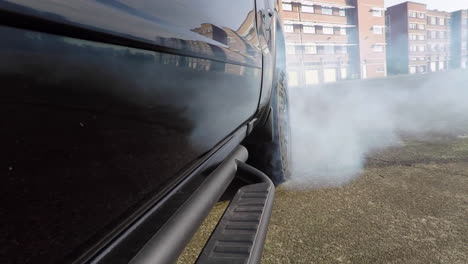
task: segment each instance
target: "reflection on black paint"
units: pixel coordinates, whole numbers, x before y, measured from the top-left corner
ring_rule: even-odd
[[[251,68],[201,59],[146,51],[67,38],[9,28],[0,27],[0,79],[2,83],[0,91],[0,171],[0,199],[4,206],[0,221],[0,244],[7,246],[0,249],[0,263],[21,263],[31,259],[39,263],[61,263],[75,247],[86,245],[88,241],[96,239],[132,212],[145,200],[166,186],[255,112],[259,95],[260,69]]]
[[[101,1],[64,1],[59,4],[55,1],[49,0],[36,1],[20,0],[7,0],[0,3],[0,11],[3,9],[45,19],[94,31],[113,35],[169,48],[173,48],[205,56],[211,55],[210,59],[227,59],[231,62],[247,64],[257,67],[261,67],[262,59],[258,40],[255,29],[255,23],[254,2],[249,0],[234,2],[230,0],[214,1],[208,0],[184,1],[123,0]],[[197,31],[207,25],[215,30],[216,34],[205,34]],[[211,49],[199,49],[198,46],[207,46]],[[207,23],[205,19],[210,19],[213,23]]]

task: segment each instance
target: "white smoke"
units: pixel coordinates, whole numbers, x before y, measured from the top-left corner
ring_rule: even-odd
[[[321,85],[304,88],[289,88],[292,142],[292,178],[285,185],[291,187],[304,188],[342,185],[348,183],[358,175],[364,165],[366,156],[372,151],[395,145],[401,144],[400,134],[419,135],[433,132],[453,134],[462,134],[468,132],[468,71],[451,71],[424,75],[393,77],[373,80],[357,81],[345,81],[340,83]]]

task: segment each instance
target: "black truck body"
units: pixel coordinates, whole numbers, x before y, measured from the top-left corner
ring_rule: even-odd
[[[190,198],[216,168],[233,153],[255,128],[264,127],[270,116],[276,53],[275,35],[279,26],[274,2],[265,0],[173,1],[121,0],[67,1],[40,0],[36,1],[0,0],[0,123],[0,160],[1,164],[0,193],[2,206],[0,215],[0,263],[63,263],[67,262],[128,263]]]

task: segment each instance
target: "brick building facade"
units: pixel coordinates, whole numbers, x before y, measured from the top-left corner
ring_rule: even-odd
[[[450,69],[465,68],[467,63],[467,48],[468,20],[467,11],[463,10],[450,13],[443,11],[427,9],[426,4],[412,2],[408,1],[394,6],[388,7],[386,12],[387,34],[388,49],[387,50],[387,66],[389,74],[411,74],[442,71]]]
[[[306,85],[311,85],[324,82],[331,82],[348,79],[381,77],[386,75],[385,60],[385,29],[384,0],[329,0],[325,2],[294,0],[283,0],[280,10],[285,33],[289,76],[289,82],[291,86]]]
[[[356,0],[356,19],[357,23],[358,49],[356,54],[359,54],[359,59],[354,61],[359,61],[360,71],[360,75],[361,79],[380,77],[386,76],[386,53],[385,16],[384,0]]]
[[[449,12],[434,10],[427,10],[427,48],[426,57],[428,65],[428,71],[431,72],[447,70],[449,66],[449,62],[451,58],[450,50],[451,48],[451,33],[450,29],[451,19],[451,15]]]

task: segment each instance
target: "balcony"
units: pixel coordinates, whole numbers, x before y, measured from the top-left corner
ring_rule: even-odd
[[[346,16],[327,15],[312,13],[306,13],[302,12],[301,15],[301,20],[304,21],[322,22],[327,23],[346,24],[348,23],[348,17]]]
[[[283,9],[281,16],[283,20],[298,20],[300,19],[299,12],[295,11],[284,11]]]
[[[296,43],[300,43],[301,41],[301,33],[285,33],[285,39],[287,43],[289,42]]]
[[[349,60],[349,54],[304,54],[303,56],[303,60],[305,63],[310,62],[314,62],[314,61],[318,62],[323,61],[328,61],[341,62],[344,64],[348,64]]]
[[[328,42],[343,43],[347,43],[349,38],[348,39],[348,35],[334,35],[316,34],[312,34],[302,33],[302,42]]]

